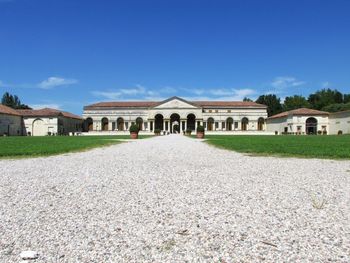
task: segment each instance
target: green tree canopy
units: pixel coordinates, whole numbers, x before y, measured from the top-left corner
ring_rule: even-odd
[[[283,110],[286,111],[287,111],[300,108],[307,108],[311,107],[310,104],[305,97],[298,95],[293,95],[295,96],[286,97],[283,106]]]
[[[343,103],[343,94],[337,90],[326,89],[322,89],[322,90],[317,91],[314,93],[309,95],[308,100],[308,101],[311,105],[311,107],[315,109],[320,110],[326,106],[333,104],[339,103]]]
[[[245,102],[253,102],[253,100],[247,97],[244,97],[243,100]]]
[[[8,92],[5,92],[3,95],[1,102],[1,104],[5,105],[6,106],[10,107],[14,109],[31,109],[28,105],[22,104],[18,96],[16,95],[12,95]]]
[[[341,111],[350,110],[350,102],[348,103],[341,103],[331,104],[326,106],[322,108],[323,111],[332,112],[336,112]]]
[[[262,95],[255,101],[258,103],[266,105],[268,107],[267,110],[268,116],[271,116],[279,113],[283,111],[283,109],[279,98],[274,94],[270,94],[266,95]]]
[[[350,101],[350,94],[344,94],[343,102],[345,103],[349,103]]]

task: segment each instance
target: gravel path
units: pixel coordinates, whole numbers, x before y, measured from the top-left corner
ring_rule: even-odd
[[[19,160],[0,160],[0,262],[19,262],[21,251],[30,250],[39,252],[39,258],[28,262],[212,262],[335,262],[350,262],[350,162],[309,159],[252,157],[215,148],[202,142],[179,135],[174,135],[135,141],[85,152],[42,158]]]

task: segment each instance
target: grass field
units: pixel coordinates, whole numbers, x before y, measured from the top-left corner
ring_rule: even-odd
[[[338,159],[350,159],[350,135],[334,136],[249,136],[239,135],[235,136],[223,135],[208,135],[206,138],[208,143],[222,148],[255,155],[264,155],[266,156],[271,155],[291,157],[321,158]]]
[[[0,158],[8,158],[31,157],[53,155],[63,153],[80,151],[113,144],[120,143],[120,139],[128,139],[131,137],[127,136],[56,136],[34,137],[24,137],[20,136],[12,137],[0,137]],[[145,138],[145,136],[139,136],[139,138]]]

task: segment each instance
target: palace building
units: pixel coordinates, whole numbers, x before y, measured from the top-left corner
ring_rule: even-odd
[[[101,102],[90,105],[84,107],[83,117],[85,120],[84,129],[89,132],[98,131],[111,131],[120,132],[127,131],[132,124],[136,123],[143,132],[152,132],[156,129],[167,132],[174,133],[179,133],[188,129],[195,130],[198,125],[203,125],[206,131],[266,131],[265,119],[267,118],[267,106],[253,102],[231,101],[190,101],[177,97],[172,97],[163,101],[127,101]]]

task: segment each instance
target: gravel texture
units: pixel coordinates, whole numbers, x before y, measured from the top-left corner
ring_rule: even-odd
[[[350,262],[350,161],[264,157],[252,157],[212,147],[203,142],[180,135],[172,135],[135,141],[84,152],[50,157],[20,160],[0,160],[0,262],[20,262],[21,251],[36,251],[40,257],[29,262],[244,262]]]

